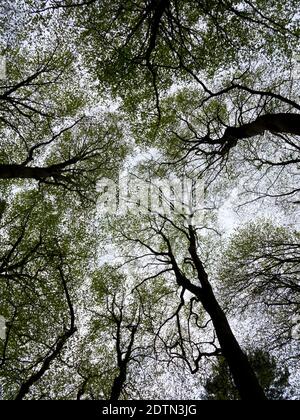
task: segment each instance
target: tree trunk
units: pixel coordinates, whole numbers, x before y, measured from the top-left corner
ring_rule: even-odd
[[[236,146],[239,140],[251,138],[260,135],[264,135],[266,131],[273,133],[295,135],[300,136],[300,114],[279,113],[277,114],[268,114],[260,116],[254,121],[237,127],[228,127],[225,131],[224,135],[219,139],[218,143],[223,145],[222,154],[226,155],[232,148]]]
[[[0,179],[36,179],[36,180],[48,178],[52,176],[51,172],[49,168],[31,167],[13,164],[4,164],[0,166]]]
[[[200,285],[194,292],[211,318],[218,338],[223,355],[227,361],[236,386],[242,400],[252,400],[254,401],[267,399],[261,386],[246,355],[242,350],[232,331],[226,316],[219,304],[215,296],[206,271],[197,253],[197,242],[196,233],[193,226],[189,226],[190,242],[189,252],[196,268]],[[193,286],[187,279],[186,287],[190,284]]]
[[[259,117],[254,121],[250,123],[243,125],[239,127],[231,127],[227,128],[224,135],[224,139],[229,138],[242,139],[249,138],[255,136],[264,134],[265,131],[267,131],[275,133],[279,133],[295,135],[300,135],[300,114],[283,114],[267,114]]]
[[[125,383],[126,381],[127,374],[126,369],[126,367],[122,367],[124,368],[121,368],[119,374],[114,380],[111,392],[110,400],[115,401],[119,400],[122,391]]]
[[[200,300],[204,308],[210,316],[212,320],[220,345],[223,355],[227,361],[236,386],[242,400],[250,400],[254,401],[267,399],[250,364],[249,360],[242,350],[232,331],[226,316],[216,299],[212,290],[210,291],[202,291]]]

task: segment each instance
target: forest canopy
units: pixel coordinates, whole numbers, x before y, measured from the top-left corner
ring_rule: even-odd
[[[115,0],[8,0],[0,3],[0,400],[300,400],[300,233],[299,229],[300,181],[300,8],[297,0]]]

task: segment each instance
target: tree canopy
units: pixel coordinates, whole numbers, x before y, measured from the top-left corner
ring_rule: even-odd
[[[300,107],[298,94],[300,86],[300,9],[296,0],[147,0],[143,1],[73,0],[9,0],[0,5],[0,398],[11,400],[227,399],[234,400],[299,399],[300,289],[299,195]]]

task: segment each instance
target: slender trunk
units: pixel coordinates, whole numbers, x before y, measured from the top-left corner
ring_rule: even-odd
[[[55,348],[51,353],[44,361],[40,369],[35,373],[31,375],[27,381],[23,383],[15,398],[16,401],[23,400],[28,393],[30,392],[30,388],[34,385],[41,380],[45,373],[49,370],[52,363],[59,355],[69,338],[76,333],[76,328],[74,327],[67,332],[59,339],[57,344]]]
[[[197,271],[198,277],[201,287],[198,287],[194,292],[211,318],[219,341],[222,352],[228,364],[236,386],[242,400],[265,400],[267,399],[261,386],[246,355],[242,350],[232,331],[226,316],[219,304],[215,296],[206,271],[197,253],[197,240],[195,231],[193,226],[189,226],[190,242],[189,252],[191,256]],[[186,286],[191,283],[187,279]]]
[[[246,355],[242,350],[232,331],[224,311],[222,310],[212,291],[206,291],[201,294],[201,301],[204,308],[211,317],[223,355],[227,361],[236,386],[242,400],[250,400],[254,401],[267,399],[262,389]]]
[[[44,360],[39,370],[32,374],[21,386],[15,398],[15,400],[19,401],[24,399],[26,395],[30,392],[30,388],[40,381],[48,370],[50,369],[51,365],[61,353],[64,347],[70,338],[76,333],[77,329],[75,323],[75,314],[71,299],[64,274],[61,267],[58,268],[60,274],[65,295],[69,310],[70,316],[70,326],[64,332],[57,340],[50,353]]]
[[[115,377],[112,388],[111,393],[110,400],[115,401],[119,400],[122,391],[125,383],[126,381],[127,374],[126,370],[126,367],[122,367],[120,370],[119,375]]]
[[[124,359],[122,356],[123,352],[121,346],[121,327],[123,314],[119,319],[115,318],[117,322],[117,337],[116,341],[117,361],[118,365],[119,373],[115,378],[113,383],[111,392],[110,399],[114,401],[119,400],[127,379],[127,372],[128,368],[131,358],[132,350],[135,338],[136,333],[138,329],[138,325],[131,327],[131,334],[129,344],[125,354]]]

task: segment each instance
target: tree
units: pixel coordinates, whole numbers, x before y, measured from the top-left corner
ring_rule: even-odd
[[[275,44],[283,55],[290,53],[298,38],[297,6],[296,2],[279,2],[271,6],[266,1],[257,6],[249,2],[240,1],[236,2],[225,1],[201,2],[192,0],[187,2],[176,0],[159,0],[148,2],[137,2],[133,5],[129,2],[116,2],[112,4],[108,2],[71,2],[65,9],[65,13],[75,14],[81,26],[86,28],[81,39],[90,43],[87,53],[91,58],[95,47],[100,50],[105,46],[106,54],[99,57],[94,67],[101,80],[109,80],[109,84],[119,96],[127,88],[146,93],[150,86],[156,93],[156,99],[164,89],[170,86],[175,79],[180,80],[189,78],[199,83],[199,71],[209,71],[214,74],[218,68],[229,68],[229,63],[240,64],[242,60],[249,61],[248,51],[254,50],[259,57],[273,56]],[[55,9],[66,6],[63,2],[50,2],[49,8]],[[253,34],[258,36],[252,38],[248,36],[249,24]],[[131,83],[137,80],[142,84]]]
[[[93,311],[93,316],[91,324],[91,336],[94,341],[94,345],[99,342],[103,342],[104,336],[108,340],[113,339],[113,351],[112,353],[102,345],[107,359],[113,358],[109,364],[108,360],[102,360],[107,367],[106,380],[106,384],[103,380],[103,389],[97,391],[104,394],[106,399],[117,400],[126,392],[126,387],[131,363],[139,362],[142,357],[143,349],[137,343],[137,337],[142,327],[142,312],[141,303],[128,292],[127,282],[125,277],[120,274],[116,275],[114,267],[104,267],[102,271],[94,276],[93,289],[95,296],[95,304],[100,310]]]
[[[158,270],[149,278],[154,278],[162,274],[170,273],[174,279],[175,283],[181,290],[181,299],[187,291],[191,293],[202,306],[204,310],[210,318],[220,345],[221,352],[228,364],[241,398],[246,400],[250,399],[261,400],[265,399],[264,393],[245,354],[238,343],[230,326],[228,320],[217,299],[207,272],[199,254],[199,244],[201,240],[198,235],[199,228],[193,225],[193,219],[183,217],[177,223],[163,215],[148,215],[145,227],[126,228],[126,222],[118,232],[127,241],[137,245],[136,252],[139,258],[153,256],[155,266]],[[178,242],[180,237],[180,254],[173,242]],[[136,236],[137,231],[143,232],[143,236]],[[186,265],[191,267],[190,271],[186,271]],[[142,254],[144,248],[149,254]],[[218,351],[213,353],[218,356]]]
[[[1,381],[5,390],[5,398],[20,400],[28,397],[65,350],[68,343],[73,337],[77,330],[74,304],[76,288],[78,284],[76,272],[76,264],[83,266],[85,254],[80,252],[77,246],[71,255],[72,243],[67,235],[58,237],[60,220],[50,202],[33,193],[26,195],[21,194],[12,205],[13,210],[8,208],[2,222],[1,230],[2,238],[0,252],[0,277],[1,299],[0,313],[7,319],[7,328],[5,340],[1,342]],[[75,237],[79,238],[80,234],[78,230]]]
[[[173,292],[165,283],[163,279],[155,285],[150,285],[129,272],[125,275],[120,268],[106,265],[93,274],[92,298],[86,299],[87,312],[91,314],[88,331],[81,346],[87,354],[86,359],[81,356],[73,365],[81,378],[77,399],[108,399],[113,400],[133,398],[143,398],[146,392],[153,396],[151,389],[146,391],[147,386],[158,380],[159,372],[158,366],[164,370],[164,365],[174,364],[175,369],[180,369],[179,361],[183,359],[185,363],[189,363],[189,357],[186,349],[181,357],[178,347],[187,348],[184,331],[178,333],[170,321],[174,318],[173,311],[172,296]],[[179,322],[179,311],[176,307],[177,322],[184,323],[184,314],[181,313]],[[200,357],[198,357],[195,373],[199,370]],[[202,357],[209,354],[202,353]],[[145,378],[142,372],[146,372]]]
[[[268,346],[272,348],[289,346],[288,357],[297,360],[299,340],[298,328],[299,318],[299,232],[291,228],[278,226],[267,220],[249,224],[249,225],[239,231],[232,237],[224,256],[220,277],[224,285],[224,295],[227,301],[231,301],[231,306],[235,311],[244,312],[252,311],[254,306],[257,313],[261,313],[267,319],[271,319],[271,323],[267,323],[265,334],[268,338],[267,340]]]
[[[56,0],[9,0],[0,6],[0,55],[6,58],[6,75],[0,74],[0,293],[0,316],[7,320],[6,338],[0,341],[0,376],[4,399],[74,399],[201,398],[203,384],[217,384],[224,371],[226,383],[231,384],[230,397],[251,400],[270,398],[269,385],[280,377],[285,385],[287,367],[294,382],[299,370],[296,359],[299,355],[298,319],[299,235],[297,230],[256,223],[235,236],[227,249],[227,239],[219,233],[218,218],[220,208],[234,190],[237,204],[247,216],[274,208],[273,215],[284,209],[285,225],[295,225],[299,192],[299,81],[297,56],[300,32],[298,3],[294,0],[273,2],[249,0],[148,0],[144,1]],[[166,204],[171,212],[153,211],[150,202],[130,190],[127,199],[140,211],[120,216],[118,207],[113,223],[104,210],[96,218],[97,184],[103,178],[125,181],[129,172],[153,186],[156,177],[163,184],[168,176],[190,177],[194,184],[201,178],[204,183],[206,217],[199,222],[190,203],[183,203],[189,212],[176,211],[173,199]],[[115,203],[119,204],[123,198],[121,188],[115,188]],[[164,201],[163,186],[155,200]],[[216,376],[210,377],[213,363],[217,364]],[[257,365],[264,367],[265,383]],[[264,349],[253,353],[249,348]],[[250,335],[246,324],[253,327]]]
[[[33,40],[35,47],[32,52],[26,41],[27,32],[20,34],[20,38],[13,43],[9,42],[5,52],[7,58],[7,79],[1,80],[0,91],[0,132],[5,145],[0,152],[0,180],[31,180],[44,184],[60,187],[67,191],[76,193],[82,198],[94,199],[91,192],[95,192],[96,181],[103,176],[114,176],[119,167],[119,161],[125,157],[127,150],[116,116],[108,111],[95,111],[95,104],[93,96],[84,86],[83,76],[72,50],[62,40],[62,36],[57,29],[53,29],[53,34],[50,30],[49,39],[43,39],[43,46],[38,45],[38,40]],[[20,18],[29,18],[24,11]],[[89,81],[87,76],[85,80],[87,86]],[[14,52],[18,46],[18,54]],[[22,46],[22,54],[19,50]]]
[[[276,359],[265,352],[261,350],[256,350],[249,354],[249,360],[255,371],[261,385],[269,399],[274,400],[279,400],[284,399],[284,393],[288,383],[289,374],[288,370],[283,371],[277,366]],[[206,392],[206,398],[209,400],[237,400],[239,397],[234,386],[228,367],[224,359],[220,359],[214,369],[214,373],[208,380],[205,386]]]
[[[151,163],[152,167],[160,162],[166,168],[166,162],[170,163],[170,171],[179,166],[180,170],[190,171],[195,176],[204,176],[209,184],[220,174],[234,176],[240,181],[239,162],[243,162],[251,174],[247,188],[254,197],[289,198],[296,204],[299,191],[297,179],[291,180],[289,174],[296,171],[299,163],[299,151],[297,140],[299,133],[299,105],[298,101],[299,79],[297,75],[296,48],[299,38],[299,24],[296,1],[278,2],[271,5],[267,2],[231,1],[200,2],[196,1],[163,0],[144,2],[113,2],[50,2],[44,13],[63,11],[63,19],[74,18],[80,28],[85,28],[78,39],[78,44],[84,46],[83,55],[92,74],[99,82],[100,93],[107,89],[116,98],[121,99],[138,141],[150,147],[157,146],[161,159]],[[253,192],[253,179],[262,181]],[[170,90],[177,91],[175,95],[169,95]],[[253,35],[249,37],[249,24]],[[154,111],[149,113],[149,103]],[[101,52],[95,58],[95,50]],[[275,179],[280,180],[275,184],[271,181]]]

